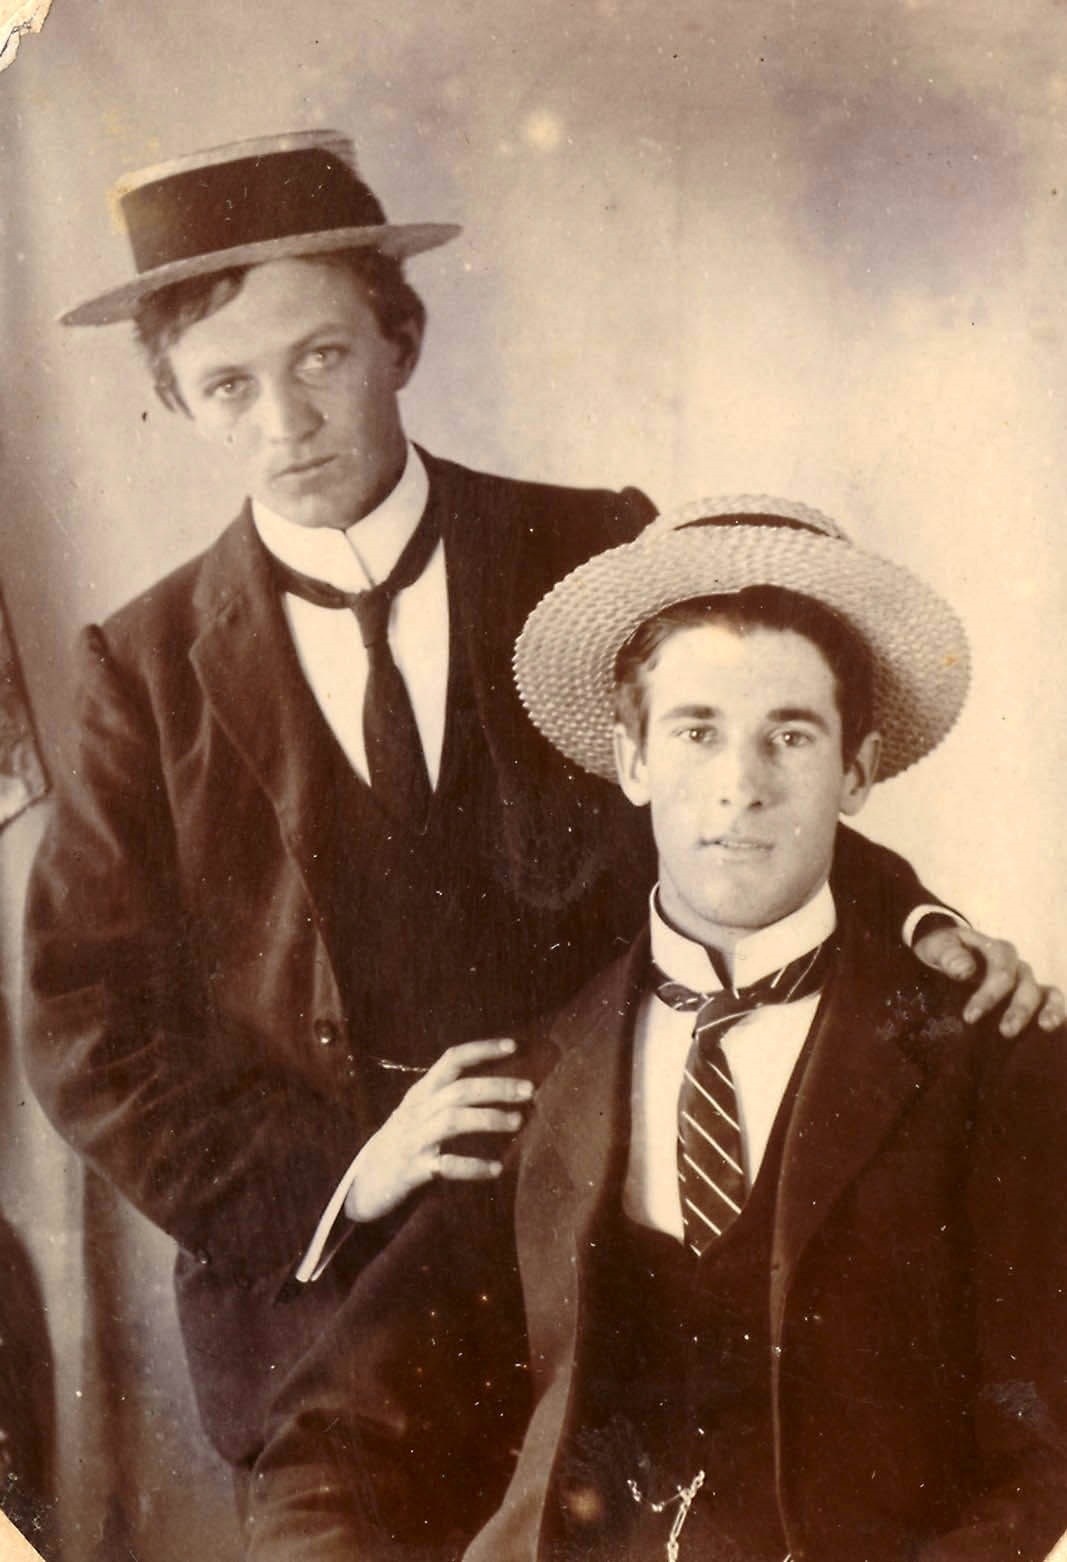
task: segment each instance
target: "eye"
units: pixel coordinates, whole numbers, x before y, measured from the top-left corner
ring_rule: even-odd
[[[249,383],[245,376],[231,376],[208,386],[204,394],[208,400],[227,402],[235,401],[245,394]]]
[[[318,344],[303,355],[300,366],[302,372],[314,375],[327,372],[338,365],[347,354],[347,348],[339,343]]]
[[[713,742],[717,736],[717,729],[711,726],[702,724],[698,724],[677,728],[675,735],[684,743],[692,745],[705,746]]]
[[[813,735],[805,730],[793,729],[785,729],[773,735],[772,743],[779,747],[790,749],[798,749],[810,746],[814,739]]]

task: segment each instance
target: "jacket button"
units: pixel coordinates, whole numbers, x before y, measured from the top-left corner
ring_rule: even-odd
[[[563,1505],[568,1519],[579,1525],[599,1525],[605,1516],[605,1505],[601,1494],[594,1484],[575,1485],[562,1494]]]
[[[314,1034],[319,1043],[325,1046],[331,1045],[337,1041],[339,1032],[337,1024],[333,1020],[326,1018],[320,1018],[313,1023]]]

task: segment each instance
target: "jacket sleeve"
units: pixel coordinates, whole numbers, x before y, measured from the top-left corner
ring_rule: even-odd
[[[646,494],[635,487],[629,486],[615,494],[610,509],[611,540],[603,546],[614,546],[634,539],[657,515],[656,507]]]
[[[72,1145],[187,1252],[249,1281],[295,1264],[355,1148],[353,1124],[300,1076],[268,1062],[259,1038],[212,1011],[210,975],[181,893],[174,836],[153,716],[137,688],[116,666],[98,629],[83,637],[84,665],[72,752],[58,779],[53,814],[32,872],[26,914],[25,1050],[30,1079],[49,1117]]]
[[[249,1562],[452,1562],[500,1505],[529,1416],[530,1396],[521,1290],[513,1234],[512,1197],[509,1177],[494,1185],[438,1186],[381,1256],[367,1268],[339,1313],[281,1389],[252,1484],[248,1520]]]
[[[908,861],[890,849],[841,824],[838,829],[830,883],[838,906],[847,909],[866,926],[896,945],[902,941],[905,919],[918,906],[938,907],[944,904],[938,896],[924,887]]]
[[[1063,1185],[1063,1148],[1067,1138],[1067,1030],[1046,1035],[1033,1025],[1015,1044],[993,1039],[977,1113],[968,1196],[974,1255],[977,1380],[973,1428],[979,1461],[979,1495],[960,1517],[956,1527],[921,1548],[917,1562],[1042,1562],[1067,1528],[1067,1205]]]

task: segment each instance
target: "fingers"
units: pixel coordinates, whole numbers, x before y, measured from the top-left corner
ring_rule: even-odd
[[[397,1208],[410,1193],[436,1178],[465,1181],[487,1179],[499,1175],[500,1163],[494,1159],[445,1153],[441,1147],[447,1141],[467,1134],[514,1134],[524,1123],[522,1107],[534,1097],[534,1084],[522,1078],[460,1075],[462,1068],[504,1058],[515,1052],[513,1040],[495,1040],[461,1044],[451,1049],[407,1093],[389,1118],[366,1143],[356,1160],[356,1173],[346,1196],[345,1209],[351,1220],[371,1221]]]
[[[1044,1002],[1039,1018],[1038,1023],[1043,1030],[1052,1031],[1063,1025],[1067,1016],[1067,1002],[1062,991],[1056,987],[1050,987],[1045,990]]]
[[[946,930],[975,949],[985,964],[985,975],[963,1011],[966,1023],[973,1023],[989,1013],[1010,996],[1010,1001],[999,1022],[1000,1033],[1006,1037],[1015,1037],[1036,1020],[1043,1030],[1052,1031],[1062,1025],[1067,1017],[1067,1002],[1058,987],[1046,987],[1038,982],[1029,964],[1019,959],[1016,949],[1009,941],[991,938],[969,928]]]
[[[1009,941],[992,938],[968,927],[956,926],[938,929],[916,941],[915,953],[924,963],[958,981],[970,980],[980,975],[979,984],[968,1000],[963,1012],[964,1021],[972,1025],[1013,994],[1012,1029],[1004,1030],[1005,1035],[1012,1035],[1033,1017],[1040,1003],[1040,990],[1034,981],[1029,967],[1019,960],[1015,947]],[[1008,1017],[1008,1010],[1002,1020],[1002,1028]]]
[[[520,1112],[486,1107],[462,1107],[452,1109],[439,1115],[434,1122],[433,1131],[436,1139],[440,1142],[465,1134],[482,1133],[515,1133],[521,1126],[524,1118]]]
[[[492,1158],[453,1154],[442,1149],[443,1144],[460,1136],[486,1133],[510,1136],[520,1129],[525,1118],[521,1109],[535,1094],[533,1083],[523,1078],[464,1074],[464,1070],[498,1062],[516,1053],[516,1044],[510,1037],[462,1043],[450,1048],[409,1090],[389,1118],[363,1148],[357,1160],[357,1172],[346,1198],[346,1210],[353,1220],[371,1220],[397,1207],[412,1192],[434,1179],[465,1181],[487,1180],[499,1175],[502,1163]]]
[[[1019,958],[1017,951],[1009,941],[993,938],[969,927],[956,926],[937,929],[915,941],[914,952],[925,964],[959,981],[966,981],[981,973],[981,980],[963,1010],[964,1021],[971,1025],[991,1013],[997,1006],[1010,999],[998,1025],[1001,1034],[1011,1039],[1035,1021],[1046,1031],[1054,1031],[1067,1020],[1067,1002],[1059,988],[1044,986],[1037,981],[1030,966]]]
[[[1018,985],[1010,1003],[999,1024],[999,1030],[1005,1037],[1015,1037],[1036,1019],[1040,1029],[1052,1032],[1064,1023],[1067,1011],[1063,993],[1056,987],[1045,987],[1036,981],[1030,968],[1025,962],[1020,964]]]
[[[464,1077],[444,1086],[434,1093],[438,1104],[447,1109],[458,1106],[475,1106],[490,1103],[503,1105],[512,1104],[523,1104],[531,1100],[534,1094],[534,1087],[529,1080],[516,1077],[475,1076]]]
[[[985,966],[979,985],[968,1001],[963,1014],[966,1023],[974,1023],[986,1015],[1012,993],[1021,974],[1030,974],[1030,968],[1019,962],[1014,946],[1002,940],[987,939],[980,947]]]
[[[465,1070],[475,1066],[500,1060],[514,1054],[516,1050],[516,1042],[509,1037],[461,1043],[447,1049],[423,1078],[422,1083],[434,1087],[459,1077]]]
[[[411,1164],[410,1172],[413,1187],[436,1179],[470,1182],[496,1179],[501,1173],[504,1165],[499,1160],[447,1152],[438,1144],[426,1144]],[[438,1130],[443,1140],[466,1134],[492,1132],[513,1133],[522,1125],[521,1113],[485,1108],[463,1108],[447,1114]]]
[[[1012,1037],[1020,1033],[1039,1011],[1043,998],[1043,989],[1037,982],[1028,963],[1021,962],[1018,968],[1018,979],[1009,1004],[999,1022],[1000,1033],[1006,1037]]]
[[[516,1051],[516,1042],[506,1038],[463,1043],[450,1048],[408,1093],[407,1104],[426,1124],[432,1124],[439,1139],[447,1135],[441,1124],[442,1116],[458,1109],[490,1103],[501,1106],[526,1104],[535,1094],[532,1082],[520,1077],[471,1074],[462,1071],[508,1057]]]
[[[436,1158],[435,1175],[444,1180],[467,1181],[491,1180],[501,1175],[502,1165],[499,1161],[484,1160],[474,1157],[440,1153]]]

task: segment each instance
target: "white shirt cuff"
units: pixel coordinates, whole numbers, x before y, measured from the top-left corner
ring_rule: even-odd
[[[940,904],[920,904],[912,909],[904,921],[902,928],[902,940],[908,948],[912,948],[916,930],[922,919],[929,915],[937,915],[948,918],[959,926],[966,927],[970,925],[964,917],[950,908]]]
[[[345,1201],[356,1174],[357,1155],[347,1169],[325,1208],[309,1244],[295,1273],[296,1280],[304,1284],[318,1280],[328,1266],[339,1243],[330,1241],[339,1220],[343,1218],[343,1210]]]

